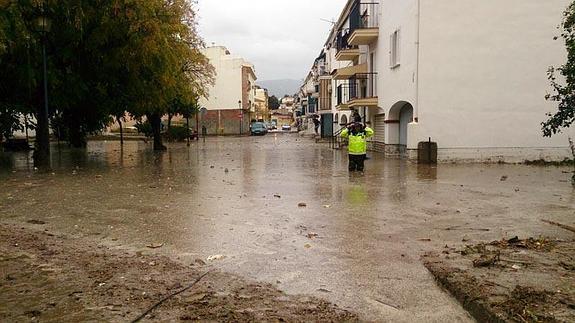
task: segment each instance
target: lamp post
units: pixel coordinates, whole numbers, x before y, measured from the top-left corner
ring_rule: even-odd
[[[41,34],[43,67],[43,83],[44,105],[38,109],[37,113],[38,119],[38,125],[36,137],[37,137],[37,149],[35,153],[35,164],[40,167],[49,167],[50,163],[50,151],[49,128],[49,109],[48,92],[47,69],[46,47],[47,37],[47,33],[50,31],[51,23],[50,19],[46,16],[43,3],[40,14],[36,21],[36,26]]]
[[[240,111],[240,121],[239,126],[240,136],[243,135],[243,112],[242,101],[240,100],[239,99],[238,104]]]

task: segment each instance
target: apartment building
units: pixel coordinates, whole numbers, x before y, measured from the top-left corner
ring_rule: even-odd
[[[548,67],[561,65],[567,57],[562,41],[554,41],[563,11],[571,1],[565,0],[544,1],[534,0],[397,0],[375,1],[349,0],[324,47],[324,52],[335,51],[334,61],[339,65],[331,71],[333,97],[340,124],[348,120],[351,109],[356,111],[377,131],[371,147],[392,156],[415,157],[419,142],[430,140],[438,143],[438,159],[445,161],[499,161],[516,162],[535,159],[558,160],[569,156],[567,135],[575,136],[575,129],[549,139],[541,135],[541,124],[546,118],[545,113],[555,110],[556,103],[545,101],[545,95],[551,90],[547,77]]]
[[[256,95],[257,87],[255,83],[257,78],[255,74],[254,66],[243,58],[231,55],[227,48],[220,46],[213,46],[203,49],[203,53],[214,67],[216,74],[214,85],[209,87],[209,97],[200,99],[200,106],[205,107],[208,111],[203,117],[202,121],[210,135],[244,135],[250,133],[249,126],[251,121],[256,119]]]
[[[260,87],[256,85],[255,94],[255,120],[259,121],[263,121],[270,122],[270,112],[268,102],[269,96],[267,90]]]

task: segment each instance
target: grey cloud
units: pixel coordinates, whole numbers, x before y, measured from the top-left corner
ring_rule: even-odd
[[[214,43],[225,46],[234,54],[242,56],[254,64],[259,80],[288,78],[299,79],[304,77],[325,41],[331,27],[329,23],[320,19],[336,19],[347,0],[199,0],[199,18],[200,31],[207,45]]]

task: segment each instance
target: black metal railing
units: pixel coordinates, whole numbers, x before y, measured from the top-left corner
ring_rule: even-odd
[[[347,104],[349,101],[359,99],[369,98],[373,98],[378,96],[377,91],[377,73],[362,73],[360,74],[356,74],[352,77],[345,83],[341,84],[337,87],[337,105]]]
[[[345,84],[340,84],[337,88],[337,106],[344,104],[346,104],[350,99],[350,91],[349,86],[346,82]]]
[[[349,94],[350,100],[359,99],[370,98],[377,97],[377,73],[360,73],[355,75],[349,79]]]
[[[331,148],[334,149],[340,149],[346,145],[347,143],[341,136],[342,131],[348,126],[346,125],[335,132],[331,138]]]
[[[341,29],[343,30],[339,30],[336,39],[336,47],[338,52],[342,50],[348,49],[352,49],[357,48],[357,46],[353,46],[349,44],[349,39],[351,35],[350,29]]]
[[[351,10],[349,18],[350,24],[350,33],[353,33],[355,30],[360,29],[375,28],[379,27],[379,18],[378,14],[379,8],[379,2],[363,2],[359,0],[356,0]]]

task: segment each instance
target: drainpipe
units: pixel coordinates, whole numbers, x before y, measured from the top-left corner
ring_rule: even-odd
[[[416,90],[414,116],[415,121],[419,122],[419,80],[420,74],[419,76],[420,54],[420,31],[421,9],[421,0],[417,0],[417,20],[416,53],[417,57],[416,58]]]

